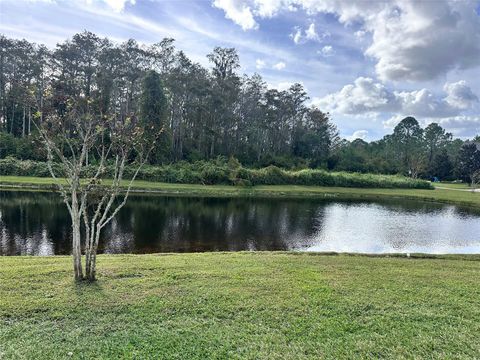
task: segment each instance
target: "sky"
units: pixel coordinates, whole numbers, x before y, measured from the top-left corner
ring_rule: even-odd
[[[480,0],[384,0],[197,0],[0,0],[0,33],[13,38],[23,38],[52,47],[80,31],[87,30],[119,42],[132,38],[144,44],[156,43],[165,37],[174,37],[178,49],[184,50],[189,58],[209,67],[206,56],[215,46],[234,47],[239,51],[242,74],[260,73],[271,87],[285,89],[295,82],[301,83],[307,90],[311,104],[330,114],[342,137],[350,139],[361,138],[369,141],[378,139],[391,132],[397,123],[406,116],[414,116],[423,126],[435,121],[458,137],[471,138],[480,132]]]

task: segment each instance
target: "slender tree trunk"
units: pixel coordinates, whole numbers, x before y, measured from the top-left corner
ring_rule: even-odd
[[[96,279],[96,260],[97,252],[95,248],[90,255],[90,262],[89,271],[86,276],[89,281],[95,281]]]
[[[91,236],[89,240],[89,245],[86,251],[86,271],[85,275],[87,280],[92,281],[96,281],[96,259],[101,228],[97,226],[93,230],[92,228]]]
[[[13,134],[14,121],[16,104],[12,104],[12,116],[10,126],[10,133]]]
[[[83,279],[82,259],[81,246],[81,233],[80,228],[81,216],[78,205],[78,201],[75,191],[72,194],[72,206],[71,204],[72,212],[71,216],[72,222],[72,250],[74,270],[74,276],[76,281],[79,281]]]
[[[25,137],[26,127],[26,110],[24,105],[23,107],[23,114],[22,131],[22,137]]]
[[[28,124],[28,135],[32,134],[31,133],[31,107],[29,106]]]
[[[85,253],[85,272],[87,279],[89,276],[91,265],[91,254],[90,256],[91,251],[90,248],[86,248]]]
[[[72,222],[73,243],[72,241],[73,247],[72,252],[75,278],[76,282],[83,279],[83,272],[81,258],[81,245],[80,222],[79,216],[75,221],[73,217],[72,218],[73,224]]]

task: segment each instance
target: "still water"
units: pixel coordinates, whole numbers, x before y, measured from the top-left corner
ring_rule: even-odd
[[[436,253],[480,253],[480,212],[460,208],[456,206],[407,201],[387,201],[375,202],[308,199],[299,200],[285,199],[239,199],[155,196],[133,196],[110,225],[106,227],[102,237],[100,252],[107,253],[199,252],[206,251],[275,250],[326,251],[372,253],[413,252]],[[70,240],[71,236],[69,215],[58,194],[51,193],[0,191],[0,255],[38,255],[71,254]]]

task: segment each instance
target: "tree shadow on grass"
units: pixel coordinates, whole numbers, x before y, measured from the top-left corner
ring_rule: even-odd
[[[80,281],[73,281],[72,284],[74,288],[76,294],[79,299],[86,300],[89,298],[96,298],[105,296],[105,292],[103,287],[100,281],[93,281],[84,280]]]

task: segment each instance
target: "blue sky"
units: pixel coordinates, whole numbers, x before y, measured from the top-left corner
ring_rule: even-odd
[[[296,81],[306,87],[312,103],[331,114],[342,135],[347,138],[377,139],[390,132],[397,122],[405,116],[415,116],[423,125],[435,121],[462,138],[471,137],[480,133],[480,1],[429,1],[407,0],[365,1],[356,2],[344,0],[205,0],[201,1],[171,0],[0,0],[0,32],[8,36],[43,43],[50,47],[79,31],[88,30],[117,41],[133,38],[143,43],[154,43],[165,37],[175,37],[177,48],[183,50],[194,60],[208,66],[206,55],[216,46],[236,47],[239,51],[243,73],[260,73],[271,87],[285,88]]]

